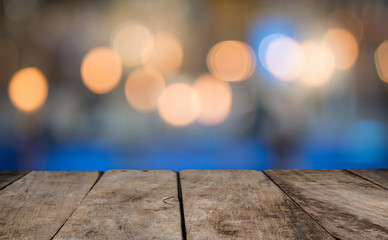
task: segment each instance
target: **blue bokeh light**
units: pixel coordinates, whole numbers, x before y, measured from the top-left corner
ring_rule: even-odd
[[[265,50],[268,46],[271,41],[279,37],[285,36],[294,39],[298,40],[297,27],[297,22],[283,16],[272,15],[270,16],[263,17],[255,20],[252,25],[248,37],[248,42],[253,49],[258,58],[257,61],[257,66],[259,77],[264,80],[267,80],[271,82],[280,82],[266,69],[265,62]]]

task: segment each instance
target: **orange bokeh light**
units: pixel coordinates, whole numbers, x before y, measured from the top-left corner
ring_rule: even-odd
[[[119,55],[123,64],[127,66],[135,66],[145,62],[145,61],[151,54],[153,49],[154,43],[153,37],[151,32],[144,26],[140,24],[136,23],[129,23],[119,26],[118,29],[113,33],[112,44],[111,42],[112,47]]]
[[[125,86],[125,95],[128,102],[133,108],[141,112],[149,112],[153,111],[156,107],[158,98],[164,89],[165,87],[165,81],[163,76],[160,72],[153,68],[149,67],[144,67],[146,68],[141,68],[134,71],[128,76]]]
[[[328,82],[331,78],[334,72],[335,68],[335,59],[331,49],[324,43],[317,41],[312,40],[308,40],[301,44],[304,56],[304,63],[303,68],[300,75],[300,79],[302,83],[308,86],[313,87],[318,87],[322,86]]]
[[[386,40],[379,46],[375,52],[375,62],[378,75],[381,80],[387,83],[388,83],[388,40]]]
[[[151,55],[145,60],[145,64],[149,65],[156,68],[160,71],[167,76],[176,73],[182,65],[183,57],[183,48],[180,40],[172,34],[164,32],[159,32],[154,35],[154,47]]]
[[[39,69],[31,67],[27,67],[20,70],[15,73],[12,78],[9,87],[9,93],[10,99],[13,105],[20,110],[27,113],[32,113],[36,111],[43,105],[46,100],[48,93],[48,86],[46,78],[44,75]]]
[[[109,48],[105,47],[99,47],[92,50],[85,56],[81,65],[81,73],[82,79],[87,88],[93,92],[99,94],[103,94],[108,92],[115,88],[119,82],[121,78],[122,70],[121,62],[119,56],[114,51]]]
[[[232,100],[232,92],[230,87],[228,83],[224,81],[217,79],[210,74],[202,74],[194,82],[193,86],[197,93],[199,97],[201,104],[201,110],[198,119],[199,122],[205,125],[209,126],[213,126],[219,124],[225,120],[228,116],[231,110]]]
[[[188,125],[197,119],[199,115],[201,107],[199,97],[195,90],[190,85],[183,83],[174,83],[166,88],[161,95],[158,101],[158,107],[159,113],[162,119],[169,124],[174,126],[181,127]]]
[[[216,77],[223,80],[228,81],[241,81],[245,80],[251,76],[254,72],[256,63],[255,58],[253,51],[250,46],[243,42],[237,41],[223,41],[213,46],[210,50],[207,56],[207,65],[211,73]]]
[[[358,56],[358,45],[357,41],[353,35],[347,30],[340,28],[332,28],[327,31],[324,36],[323,40],[332,50],[334,54],[336,62],[336,68],[340,70],[346,70],[352,67],[356,61]]]

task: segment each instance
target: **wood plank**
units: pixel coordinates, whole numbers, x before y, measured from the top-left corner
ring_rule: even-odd
[[[366,179],[386,189],[388,189],[388,169],[349,169],[347,170]]]
[[[139,239],[180,239],[182,238],[176,173],[171,171],[159,171],[113,170],[105,173],[59,232],[54,239]]]
[[[330,233],[334,236],[341,239],[388,239],[388,191],[372,183],[350,173],[346,171],[334,170],[268,170],[264,172],[275,182]]]
[[[333,239],[327,232],[316,223],[313,219],[288,197],[272,182],[261,172],[244,170],[216,171],[207,171],[185,170],[180,173],[187,239],[305,239]]]
[[[30,172],[22,178],[0,191],[0,239],[50,239],[58,230],[74,210],[87,193],[98,177],[98,172]]]
[[[2,189],[11,183],[20,178],[27,173],[29,172],[27,171],[0,171],[0,190]]]

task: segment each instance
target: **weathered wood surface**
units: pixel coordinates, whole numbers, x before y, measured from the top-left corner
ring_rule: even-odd
[[[347,170],[366,179],[386,189],[388,189],[388,169],[351,169]]]
[[[167,171],[156,171],[114,170],[105,172],[98,182],[94,187],[58,233],[54,239],[139,239],[182,239],[176,172]]]
[[[0,190],[2,189],[14,181],[18,179],[27,173],[29,172],[27,171],[0,171]]]
[[[372,183],[346,171],[334,170],[269,170],[264,172],[277,184],[330,233],[334,236],[340,239],[358,239],[362,240],[369,239],[388,239],[388,191]]]
[[[50,239],[57,231],[74,210],[87,193],[98,177],[98,172],[31,172],[26,175],[12,184],[0,191],[0,239]]]
[[[187,239],[293,239],[334,239],[310,217],[261,172],[253,171],[207,171],[185,170],[180,173]]]

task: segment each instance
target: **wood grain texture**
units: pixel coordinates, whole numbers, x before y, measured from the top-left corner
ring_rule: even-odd
[[[18,179],[27,173],[29,172],[27,171],[0,171],[0,190],[2,189],[14,181]]]
[[[30,172],[22,178],[0,191],[0,239],[50,239],[58,230],[74,210],[87,193],[98,177],[98,172]]]
[[[388,169],[351,169],[347,170],[366,179],[386,189],[388,189]]]
[[[177,185],[177,177],[175,172],[167,171],[156,171],[114,170],[105,172],[98,182],[59,232],[54,239],[139,239],[182,239],[181,230],[180,214]]]
[[[207,171],[185,170],[180,173],[187,239],[282,239],[334,239],[322,228],[261,172],[244,170],[240,171]]]
[[[334,170],[268,170],[264,172],[276,183],[331,234],[340,239],[363,239],[388,239],[388,191],[374,184],[346,171]]]

